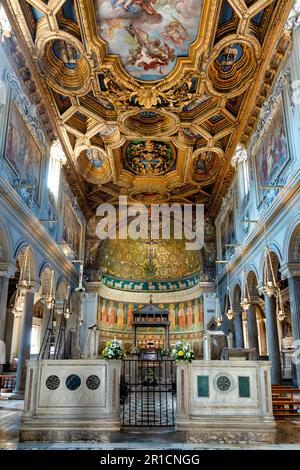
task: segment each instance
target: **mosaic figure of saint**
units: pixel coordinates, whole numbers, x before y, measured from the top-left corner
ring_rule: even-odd
[[[108,312],[109,326],[111,327],[115,326],[116,320],[116,313],[114,305],[114,302],[111,300],[110,300]]]
[[[186,326],[186,316],[185,312],[184,305],[185,304],[181,303],[179,305],[178,317],[178,321],[180,328],[184,329]]]
[[[193,315],[192,302],[190,301],[188,301],[188,306],[186,315],[186,319],[187,327],[192,327],[193,323]]]
[[[198,300],[195,301],[194,311],[195,325],[198,325],[199,323],[199,311]]]
[[[130,328],[132,327],[133,315],[133,304],[128,304],[127,317],[127,327]]]
[[[170,314],[169,315],[170,325],[170,329],[174,329],[176,324],[176,314],[174,304],[170,304],[169,306],[169,310]]]
[[[104,325],[107,321],[107,314],[106,301],[104,298],[102,307],[101,312],[101,321]]]
[[[117,324],[118,328],[122,329],[124,325],[124,313],[123,304],[121,303],[118,304],[117,315]]]

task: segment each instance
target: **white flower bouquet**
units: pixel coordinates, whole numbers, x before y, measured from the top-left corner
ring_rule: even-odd
[[[125,359],[126,355],[123,344],[123,342],[114,338],[114,339],[108,342],[107,343],[105,348],[102,353],[102,356],[107,359],[121,359],[121,360]]]

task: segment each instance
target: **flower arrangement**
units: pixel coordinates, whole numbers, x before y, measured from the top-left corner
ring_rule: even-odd
[[[183,340],[179,340],[181,341],[177,341],[173,346],[172,344],[171,358],[176,361],[186,361],[191,362],[191,360],[195,358],[194,352],[193,351],[190,347],[189,343]]]
[[[138,347],[133,347],[131,351],[131,355],[139,355],[140,353],[140,351]]]
[[[106,346],[102,353],[102,356],[107,359],[125,359],[126,355],[123,345],[123,342],[114,338],[114,339],[106,343]]]
[[[168,356],[169,353],[165,346],[164,346],[160,349],[160,353],[161,357],[165,357]]]

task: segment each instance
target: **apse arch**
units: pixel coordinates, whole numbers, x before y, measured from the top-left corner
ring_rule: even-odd
[[[282,258],[282,253],[279,247],[276,242],[270,242],[272,243],[268,243],[269,251],[270,249],[271,256],[276,257],[278,261],[278,267],[279,269],[281,265],[282,267],[283,256]],[[265,252],[263,252],[260,262],[260,267],[259,272],[261,277],[260,278],[261,282],[264,278],[265,262]]]
[[[259,272],[260,272],[256,265],[257,264],[251,263],[250,266],[249,264],[245,270],[245,277],[247,280],[249,275],[252,271],[255,274],[258,284],[262,278],[262,276],[260,279]]]
[[[40,278],[40,295],[44,297],[45,296],[50,293],[51,295],[55,294],[54,293],[56,282],[56,276],[54,268],[48,263],[44,263],[40,271],[39,280]],[[51,278],[53,274],[52,287],[52,291],[50,292]]]
[[[259,279],[257,276],[256,272],[252,270],[250,270],[247,275],[246,278],[250,296],[251,299],[253,296],[258,297],[259,295],[258,285],[259,283]]]
[[[67,282],[65,278],[62,275],[58,281],[57,285],[56,286],[55,297],[57,301],[63,301],[67,298],[69,287]]]
[[[35,282],[38,281],[37,276],[38,271],[38,267],[37,258],[35,253],[30,245],[27,241],[23,240],[17,244],[14,254],[14,259],[15,263],[19,260],[20,266],[22,262],[22,258],[24,255],[24,251],[28,246],[29,248],[29,272],[30,280]]]
[[[284,239],[286,240],[284,246],[285,255],[285,259],[288,263],[295,262],[299,262],[300,260],[300,221],[298,220],[289,231],[288,236]]]
[[[3,263],[10,263],[12,260],[12,254],[11,237],[8,228],[4,225],[3,221],[0,221],[0,264]]]
[[[235,311],[241,308],[241,303],[242,299],[241,298],[242,294],[241,287],[240,283],[236,283],[233,288],[232,297],[233,307],[234,311]]]

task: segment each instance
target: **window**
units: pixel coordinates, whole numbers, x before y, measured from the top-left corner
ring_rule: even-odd
[[[49,167],[48,174],[48,187],[54,198],[55,204],[57,204],[59,195],[61,176],[61,164],[65,162],[66,158],[62,148],[59,142],[55,141],[52,145],[50,153]]]
[[[248,159],[247,159],[242,162],[243,184],[244,196],[245,198],[249,192],[250,185],[249,170],[249,164]]]
[[[250,186],[249,167],[249,163],[247,151],[243,145],[239,145],[236,150],[235,154],[233,158],[234,165],[238,168],[239,193],[241,201],[244,201],[245,197],[248,195]]]

